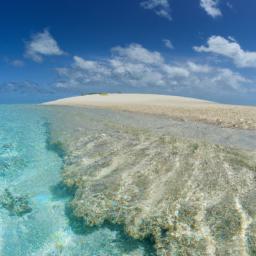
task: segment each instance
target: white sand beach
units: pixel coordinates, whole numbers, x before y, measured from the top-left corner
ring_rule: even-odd
[[[45,103],[45,105],[73,106],[77,106],[107,108],[118,110],[163,115],[176,119],[183,120],[200,121],[219,125],[225,127],[230,127],[246,129],[256,129],[256,107],[220,104],[208,101],[191,98],[173,96],[150,94],[96,94],[92,95],[88,95],[67,98]]]

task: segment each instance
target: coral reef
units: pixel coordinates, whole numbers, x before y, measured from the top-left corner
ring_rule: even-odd
[[[9,211],[10,215],[15,215],[20,217],[32,211],[32,208],[29,206],[29,202],[26,196],[15,196],[7,189],[5,189],[3,194],[0,197],[0,205],[4,208]]]
[[[76,216],[83,219],[89,225],[99,225],[107,221],[123,225],[127,233],[132,237],[138,239],[149,238],[153,240],[158,255],[214,255],[227,256],[254,255],[256,250],[256,152],[216,144],[192,138],[188,139],[171,135],[163,132],[159,134],[153,129],[144,129],[133,124],[129,125],[115,122],[113,119],[91,120],[75,115],[70,119],[75,130],[68,130],[69,124],[61,131],[61,125],[53,129],[53,137],[56,141],[60,140],[64,143],[66,152],[65,165],[63,173],[63,181],[69,187],[75,187],[76,191],[71,206]],[[83,121],[88,124],[83,126]]]

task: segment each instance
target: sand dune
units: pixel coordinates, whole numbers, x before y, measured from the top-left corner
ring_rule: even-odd
[[[256,107],[230,105],[218,104],[213,102],[191,98],[187,98],[183,97],[162,95],[146,94],[97,94],[93,95],[89,95],[67,98],[45,103],[47,105],[79,106],[96,107],[135,112],[139,112],[151,114],[165,115],[175,119],[183,120],[200,121],[219,125],[223,127],[231,127],[245,129],[256,129]]]

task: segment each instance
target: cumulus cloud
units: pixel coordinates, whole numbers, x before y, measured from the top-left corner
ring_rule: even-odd
[[[241,86],[241,84],[245,83],[249,83],[253,82],[239,74],[234,72],[229,69],[225,68],[222,69],[219,69],[217,73],[213,76],[212,81],[213,83],[218,84],[223,84],[228,83],[230,87],[236,90],[238,90],[242,89]]]
[[[200,6],[205,10],[207,14],[214,18],[222,15],[222,13],[218,6],[219,2],[219,0],[200,0]]]
[[[209,73],[214,70],[213,69],[211,66],[207,65],[203,65],[194,63],[194,62],[189,61],[188,60],[187,65],[190,71],[192,71],[194,73]]]
[[[207,46],[204,46],[194,47],[194,50],[198,52],[206,52],[213,53],[226,57],[230,59],[234,62],[237,67],[243,67],[241,68],[250,67],[255,68],[256,66],[256,52],[248,51],[243,50],[239,44],[234,39],[230,37],[226,39],[220,36],[213,36],[209,38],[207,42]]]
[[[64,53],[59,46],[57,42],[46,28],[43,32],[40,32],[32,36],[30,41],[26,42],[26,49],[25,56],[32,59],[33,61],[37,62],[41,62],[43,61],[43,57],[48,56],[59,56],[64,54]]]
[[[90,73],[92,75],[98,76],[99,74],[104,75],[109,75],[110,71],[108,67],[105,67],[107,66],[99,63],[100,62],[90,60],[86,60],[78,56],[74,56],[73,59],[74,60],[73,67],[78,69],[83,70],[86,72]]]
[[[142,2],[141,1],[141,6],[145,9],[152,10],[159,16],[160,16],[169,20],[172,20],[172,18],[170,14],[170,7],[169,0],[147,0]]]
[[[174,47],[172,43],[169,39],[164,39],[162,40],[166,48],[170,49],[174,49]]]
[[[88,61],[78,56],[74,56],[74,61],[75,66],[76,66],[82,69],[87,70],[93,70],[98,68],[98,63],[94,61]]]
[[[151,64],[158,64],[163,62],[164,61],[163,58],[159,52],[155,51],[150,51],[138,44],[132,43],[134,44],[130,44],[129,47],[120,47],[120,46],[112,48],[112,53],[120,58],[129,60],[131,61],[144,63]]]
[[[252,82],[236,72],[229,69],[216,67],[188,61],[172,64],[167,62],[159,52],[151,51],[138,44],[132,44],[125,47],[120,46],[112,48],[110,57],[103,60],[87,60],[78,56],[74,56],[72,65],[67,68],[57,68],[60,80],[57,84],[58,87],[77,88],[81,89],[87,86],[109,86],[137,87],[160,88],[168,90],[173,90],[179,88],[193,88],[207,90],[216,90],[220,89],[227,90],[243,90],[243,86]]]

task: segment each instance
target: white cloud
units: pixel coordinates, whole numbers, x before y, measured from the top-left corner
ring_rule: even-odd
[[[26,49],[25,56],[32,59],[33,61],[38,62],[42,62],[44,56],[54,56],[52,55],[59,56],[64,54],[64,52],[59,47],[57,42],[52,36],[46,28],[44,31],[33,35],[31,38],[31,40],[26,43]]]
[[[212,67],[211,67],[207,65],[202,65],[194,63],[195,62],[188,61],[187,64],[188,67],[191,72],[198,73],[210,73],[212,71]]]
[[[186,67],[173,66],[171,65],[166,64],[161,67],[163,72],[165,72],[168,77],[173,78],[182,78],[182,77],[184,78],[189,77],[190,73],[188,69],[186,69]]]
[[[80,57],[76,56],[74,56],[75,66],[79,67],[80,68],[85,70],[89,70],[96,69],[98,67],[98,63],[94,61],[87,61]]]
[[[182,88],[219,91],[224,90],[243,90],[243,86],[251,82],[250,80],[231,70],[188,61],[179,62],[174,64],[168,63],[159,52],[151,51],[138,44],[132,44],[126,47],[117,47],[113,48],[111,57],[103,60],[86,60],[75,55],[73,64],[68,68],[57,68],[60,79],[58,87],[65,87],[82,88],[88,86],[107,86],[139,87],[160,88],[170,90]]]
[[[169,39],[164,39],[162,40],[166,48],[173,49],[174,49],[174,47],[172,43]]]
[[[167,20],[172,20],[172,18],[170,14],[170,5],[168,0],[147,0],[142,2],[141,1],[141,6],[146,9],[151,10],[153,10],[156,14],[160,16],[169,19]]]
[[[129,61],[145,63],[150,64],[156,64],[161,63],[164,61],[163,58],[159,52],[154,51],[150,51],[138,44],[132,43],[134,44],[131,44],[127,47],[120,47],[120,46],[112,48],[112,53],[120,58],[129,60]]]
[[[87,72],[99,74],[103,74],[105,75],[109,74],[110,71],[109,70],[105,65],[101,65],[100,63],[96,61],[92,61],[86,60],[78,56],[75,56],[73,57],[74,61],[73,66],[76,68],[78,68]]]
[[[207,14],[214,18],[218,16],[221,16],[222,14],[222,13],[218,6],[219,2],[219,0],[200,0],[200,6],[205,10]]]
[[[241,84],[246,83],[250,83],[252,82],[248,79],[244,77],[239,74],[234,72],[229,69],[223,68],[224,69],[219,69],[217,73],[213,76],[212,81],[213,83],[218,84],[226,84],[230,86],[232,88],[236,90],[238,90],[242,89],[241,86]]]
[[[217,54],[229,58],[234,62],[237,67],[256,67],[256,52],[252,52],[243,50],[239,44],[232,38],[226,39],[220,36],[213,36],[209,38],[207,42],[207,46],[194,47],[194,50],[198,52],[208,52]]]

